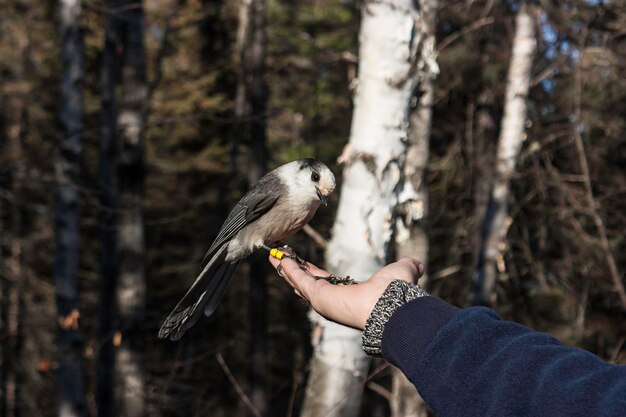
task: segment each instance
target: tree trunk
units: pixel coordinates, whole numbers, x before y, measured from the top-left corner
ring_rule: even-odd
[[[102,256],[101,333],[104,342],[99,363],[100,372],[98,394],[99,416],[104,416],[141,417],[145,411],[142,325],[145,307],[145,250],[143,216],[144,166],[144,139],[148,89],[146,77],[146,61],[144,45],[144,18],[141,3],[134,0],[109,0],[108,7],[124,11],[109,15],[102,61],[102,133],[99,177],[103,210],[101,221]],[[121,97],[118,111],[116,107],[115,90],[117,69],[121,74]]]
[[[23,240],[22,185],[25,173],[24,158],[22,146],[26,105],[25,100],[20,97],[11,97],[7,103],[7,133],[9,157],[12,167],[10,184],[12,199],[9,212],[10,226],[9,230],[7,270],[9,278],[5,280],[4,296],[2,312],[5,319],[4,337],[2,378],[4,386],[4,395],[2,407],[3,417],[19,417],[20,384],[17,366],[21,358],[21,334],[22,304],[24,280],[22,255],[23,249]]]
[[[6,376],[5,374],[8,358],[7,354],[8,350],[8,346],[6,340],[0,340],[0,416],[6,416]],[[8,286],[5,283],[6,279],[0,279],[0,334],[7,334],[7,307],[6,303]],[[6,229],[4,220],[5,204],[5,199],[0,195],[0,235],[6,235]],[[0,267],[5,268],[6,262],[6,255],[4,245],[0,242]]]
[[[145,385],[143,360],[144,346],[142,332],[145,307],[145,248],[143,210],[144,179],[145,175],[144,152],[145,117],[147,92],[146,63],[144,44],[144,17],[141,3],[134,0],[127,0],[127,4],[135,4],[134,8],[124,13],[122,44],[121,84],[122,92],[117,120],[120,149],[117,169],[119,206],[117,243],[119,272],[116,290],[116,326],[114,341],[116,347],[115,362],[115,391],[118,408],[118,415],[125,417],[143,417],[145,405],[144,390]]]
[[[345,164],[343,184],[332,238],[326,251],[326,268],[336,274],[365,280],[386,264],[395,223],[394,210],[398,202],[397,192],[402,180],[408,140],[409,106],[415,83],[422,37],[421,23],[414,2],[407,0],[394,0],[380,3],[367,3],[363,7],[360,36],[359,78],[356,93],[350,140],[341,157],[341,161]],[[306,417],[329,416],[354,416],[358,414],[366,375],[370,361],[361,348],[361,333],[324,320],[314,314],[314,355],[302,415]]]
[[[234,104],[234,117],[228,174],[221,186],[225,190],[232,185],[232,178],[236,173],[241,143],[247,146],[247,153],[244,157],[248,167],[245,179],[249,190],[259,180],[266,171],[269,158],[266,143],[266,118],[268,91],[265,72],[266,42],[265,28],[266,24],[266,0],[239,0],[238,25],[236,37],[235,54],[238,70]],[[247,364],[249,398],[260,415],[265,415],[268,410],[267,387],[266,377],[267,373],[267,309],[268,295],[266,278],[268,270],[264,254],[254,254],[248,260],[248,320],[250,328],[249,360]],[[250,413],[246,407],[244,413]]]
[[[623,282],[623,274],[619,270],[612,251],[610,242],[606,232],[606,227],[599,210],[599,206],[594,196],[590,172],[580,127],[587,125],[583,119],[581,102],[582,100],[583,84],[581,72],[581,63],[579,61],[576,67],[575,78],[576,87],[574,123],[573,129],[576,148],[585,191],[585,199],[595,226],[598,232],[600,243],[614,287],[613,291],[618,295],[622,311],[626,313],[626,293]]]
[[[414,257],[426,264],[428,259],[428,242],[424,222],[427,216],[428,201],[425,174],[429,156],[429,143],[431,130],[432,112],[434,93],[434,81],[439,71],[436,61],[435,38],[436,11],[438,7],[438,0],[421,0],[419,4],[424,37],[416,79],[418,86],[415,96],[416,104],[415,108],[411,110],[409,125],[410,129],[406,160],[404,168],[402,190],[397,209],[400,214],[396,222],[396,241],[398,258],[403,257]],[[421,285],[425,286],[427,282],[426,274],[421,280]]]
[[[59,370],[59,417],[78,417],[86,415],[86,405],[83,387],[82,360],[83,345],[79,327],[78,274],[79,229],[78,190],[76,182],[79,176],[83,123],[83,106],[82,85],[84,77],[83,43],[82,32],[79,23],[81,5],[80,1],[62,0],[60,5],[61,25],[61,58],[63,65],[63,77],[61,89],[60,118],[62,133],[61,149],[56,168],[58,191],[55,228],[56,251],[53,272],[56,293]]]
[[[234,103],[234,113],[235,119],[233,127],[233,136],[230,149],[229,176],[235,175],[237,166],[237,157],[239,150],[239,146],[246,136],[244,127],[246,124],[244,120],[246,113],[247,92],[246,83],[247,74],[246,53],[246,48],[249,42],[251,10],[251,0],[240,0],[239,4],[238,23],[236,38],[235,52],[238,69],[236,89]]]
[[[536,44],[534,21],[527,4],[521,4],[516,19],[516,29],[512,47],[512,52],[507,81],[507,86],[502,123],[498,145],[494,183],[483,227],[483,238],[479,263],[475,283],[473,304],[478,305],[494,306],[496,301],[495,292],[497,261],[501,251],[501,246],[507,230],[506,219],[508,211],[508,200],[510,192],[510,180],[514,172],[516,160],[524,140],[524,126],[526,119],[526,100],[529,88],[532,60]]]
[[[428,252],[429,246],[425,222],[427,218],[428,200],[425,172],[429,156],[429,142],[431,130],[432,110],[434,95],[434,80],[439,71],[436,61],[435,36],[438,0],[420,0],[419,5],[424,39],[418,64],[417,80],[418,84],[416,97],[417,103],[416,108],[412,109],[409,122],[410,133],[404,172],[404,184],[398,204],[397,211],[400,215],[396,222],[396,253],[398,258],[407,257],[417,258],[426,265],[428,260]],[[428,408],[416,391],[414,386],[399,369],[394,367],[392,371],[392,392],[390,406],[393,417],[427,417]],[[428,284],[428,278],[425,274],[419,283],[426,288]]]
[[[470,242],[471,250],[471,271],[478,274],[478,267],[481,257],[482,230],[488,208],[494,173],[495,149],[497,141],[497,130],[494,115],[494,109],[496,105],[496,99],[495,95],[490,87],[484,87],[478,98],[476,117],[476,132],[475,137],[472,141],[472,155],[474,184],[473,197],[474,208],[472,233]],[[474,131],[467,132],[474,138]],[[473,115],[470,123],[474,124]]]
[[[244,74],[244,90],[250,112],[249,135],[249,149],[248,184],[251,188],[262,176],[267,168],[268,157],[266,143],[266,118],[268,91],[265,76],[265,60],[266,54],[265,41],[265,0],[242,1],[241,7],[247,9],[247,19],[243,19],[242,24],[247,24],[247,28],[239,28],[243,33],[244,39],[248,38],[248,47],[244,52],[244,61],[242,67]],[[268,295],[266,279],[267,269],[265,255],[250,257],[249,280],[249,290],[250,350],[249,373],[250,397],[257,410],[264,416],[268,410],[268,404],[266,380],[267,370],[267,303]]]
[[[4,412],[6,417],[19,417],[19,409],[18,404],[20,396],[19,390],[18,365],[21,358],[20,351],[21,342],[20,321],[22,309],[23,276],[22,259],[22,239],[21,226],[13,226],[13,240],[10,245],[9,261],[8,261],[10,280],[6,293],[7,298],[6,319],[7,323],[6,330],[6,349],[4,377],[5,389],[5,399]],[[21,223],[20,208],[13,208],[11,218],[17,225]]]
[[[102,128],[100,142],[99,169],[98,177],[100,190],[100,247],[101,277],[100,304],[100,326],[99,333],[102,346],[99,352],[98,363],[97,401],[99,417],[110,417],[114,415],[113,376],[114,348],[112,343],[114,328],[115,288],[117,277],[116,244],[116,202],[117,188],[116,183],[117,131],[115,90],[118,61],[117,50],[121,29],[121,21],[118,14],[110,14],[107,20],[104,46],[101,63],[101,91],[102,103],[101,118]],[[109,6],[113,7],[113,2],[109,2]]]
[[[392,389],[390,401],[391,413],[392,417],[428,417],[428,409],[427,405],[417,392],[415,387],[400,370],[394,367],[392,373]]]

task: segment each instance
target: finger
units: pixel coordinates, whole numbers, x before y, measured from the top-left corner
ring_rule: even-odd
[[[308,278],[312,278],[312,276],[309,272],[304,270],[300,267],[299,263],[290,258],[283,258],[280,263],[283,269],[283,273],[292,280],[302,281]]]
[[[397,279],[412,283],[420,276],[419,271],[419,263],[417,260],[410,258],[403,258],[388,265],[384,268],[373,275],[372,278],[387,280],[392,280]]]
[[[298,263],[290,258],[283,258],[276,267],[280,267],[280,275],[287,280],[290,285],[305,294],[315,280],[309,272],[302,269]]]
[[[285,273],[283,268],[282,261],[274,258],[270,256],[269,259],[270,262],[275,269],[278,275],[286,281],[289,285],[295,289],[296,287],[296,283]]]
[[[325,270],[322,269],[311,263],[307,262],[307,268],[310,273],[315,276],[328,276],[331,274]]]
[[[412,270],[413,274],[413,275],[417,275],[418,278],[422,276],[424,274],[425,268],[424,264],[416,259],[412,258],[404,257],[406,258],[401,258],[398,262],[402,263],[406,265]],[[413,272],[413,268],[415,268],[415,272]]]
[[[278,274],[280,276],[288,280],[284,273],[283,274],[283,269],[281,264],[281,260],[279,260],[271,256],[268,257],[269,261],[274,268]]]
[[[285,270],[292,272],[296,269],[301,269],[296,261],[295,262],[292,258],[286,257],[284,257],[280,262]]]
[[[269,261],[275,269],[278,265],[279,265],[281,261],[278,259],[270,255],[268,255],[268,259]]]
[[[309,262],[306,262],[306,268],[312,275],[317,276],[326,276],[330,275],[330,273],[318,267],[314,264]],[[282,262],[270,255],[268,258],[269,261],[275,269]],[[285,259],[291,259],[289,258],[282,258]]]

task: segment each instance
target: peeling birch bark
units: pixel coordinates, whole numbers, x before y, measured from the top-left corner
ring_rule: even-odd
[[[413,2],[408,0],[394,0],[383,2],[368,2],[363,6],[360,39],[359,71],[349,143],[342,155],[345,166],[343,183],[336,220],[326,254],[326,268],[336,274],[364,281],[385,265],[392,240],[398,194],[402,181],[407,149],[410,101],[415,87],[418,59],[423,39],[420,16]],[[320,341],[315,347],[302,415],[306,417],[329,416],[356,417],[360,407],[363,388],[370,361],[361,348],[361,333],[327,321],[313,313],[312,319],[321,329]]]
[[[426,265],[428,260],[429,243],[425,224],[427,220],[428,196],[425,180],[425,172],[429,157],[429,143],[431,131],[432,111],[434,96],[434,81],[439,72],[435,46],[436,14],[440,0],[421,0],[419,3],[424,39],[420,54],[417,77],[418,86],[413,99],[416,103],[410,114],[409,135],[409,143],[404,170],[403,182],[398,202],[395,239],[397,258],[410,257],[418,259]],[[414,386],[399,369],[394,367],[392,371],[392,382],[390,404],[392,417],[427,417],[429,408],[416,391]],[[426,288],[428,284],[428,276],[424,275],[420,280],[420,285]]]

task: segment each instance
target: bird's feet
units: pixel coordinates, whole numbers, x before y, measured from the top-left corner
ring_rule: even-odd
[[[265,246],[263,247],[270,252],[270,255],[280,260],[286,257],[290,258],[297,262],[302,270],[308,271],[309,267],[307,262],[298,256],[292,248],[286,244],[278,242],[274,245],[278,247],[272,248]],[[340,277],[330,274],[327,276],[320,276],[316,275],[312,276],[317,280],[324,280],[333,285],[340,285],[344,286],[349,285],[355,285],[359,283],[348,276],[344,277]],[[280,269],[277,269],[280,275],[281,274]]]
[[[279,241],[280,248],[286,255],[288,257],[292,259],[298,263],[301,269],[306,270],[308,267],[307,262],[303,259],[299,257],[293,248],[292,248],[287,244],[280,242]]]
[[[280,242],[276,242],[274,245],[274,249],[268,249],[271,255],[278,258],[278,259],[282,259],[282,257],[287,257],[292,259],[297,262],[301,269],[305,270],[309,269],[306,261],[298,256],[294,249],[293,249],[288,245],[284,243]]]

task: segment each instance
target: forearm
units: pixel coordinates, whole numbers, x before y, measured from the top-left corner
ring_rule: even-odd
[[[564,346],[552,337],[500,319],[493,311],[483,308],[458,309],[425,293],[409,283],[423,273],[423,265],[413,259],[404,259],[386,266],[360,285],[336,286],[314,277],[330,275],[309,263],[303,270],[295,261],[270,258],[270,262],[281,269],[290,285],[322,315],[341,324],[364,330],[363,345],[368,353],[382,355],[402,370],[416,386],[422,396],[439,417],[532,416],[581,416],[590,417],[626,416],[626,367],[607,364],[588,352]]]
[[[565,415],[626,416],[626,367],[610,365],[588,352],[565,346],[552,337],[511,322],[501,320],[493,311],[483,308],[472,308],[460,310],[433,297],[423,297],[407,303],[397,309],[385,326],[382,339],[382,353],[385,358],[399,367],[416,386],[420,394],[439,417],[470,416],[546,416]]]

